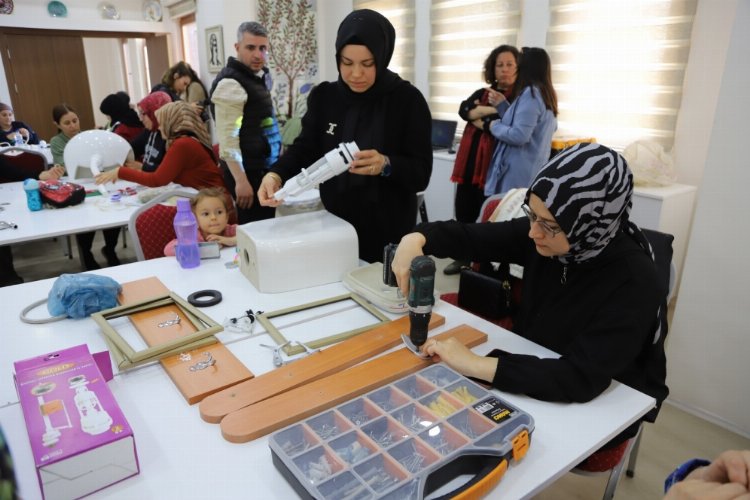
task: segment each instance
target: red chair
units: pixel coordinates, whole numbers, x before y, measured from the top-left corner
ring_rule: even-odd
[[[172,190],[160,194],[136,210],[130,217],[128,228],[133,240],[133,244],[137,259],[140,261],[163,257],[166,244],[176,238],[173,223],[176,212],[176,206],[161,203],[174,197],[192,198],[194,193],[178,190]]]
[[[33,178],[37,179],[40,173],[47,169],[48,166],[46,157],[41,153],[23,148],[14,147],[10,147],[2,150],[2,162],[26,178]],[[0,182],[7,182],[15,179],[1,178]]]

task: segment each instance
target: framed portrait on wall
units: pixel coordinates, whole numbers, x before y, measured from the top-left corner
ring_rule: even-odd
[[[223,34],[221,25],[219,25],[206,28],[206,51],[208,66],[208,71],[211,73],[218,73],[223,67],[225,62],[224,59]]]

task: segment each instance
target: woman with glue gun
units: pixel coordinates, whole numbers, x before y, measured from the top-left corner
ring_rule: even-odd
[[[401,240],[391,265],[402,292],[408,292],[409,266],[415,257],[424,254],[470,261],[502,261],[524,266],[521,306],[513,325],[514,332],[561,355],[557,359],[494,351],[486,357],[474,354],[458,342],[428,339],[421,349],[464,374],[487,381],[500,390],[525,394],[543,401],[584,402],[592,400],[608,388],[613,378],[655,398],[658,404],[644,419],[653,422],[667,393],[664,342],[667,333],[666,312],[667,285],[658,276],[651,245],[639,228],[629,220],[634,179],[623,157],[603,145],[582,143],[563,151],[545,165],[532,182],[523,207],[526,216],[505,222],[467,224],[451,221],[424,224]],[[641,421],[627,428],[603,448],[612,448],[635,436]]]
[[[261,181],[258,196],[261,206],[278,206],[281,202],[272,196],[284,183],[343,142],[355,142],[360,149],[347,171],[320,185],[321,200],[328,211],[352,224],[357,231],[360,258],[369,262],[381,261],[385,244],[397,241],[413,228],[417,214],[417,193],[427,188],[432,169],[431,116],[424,97],[415,87],[387,69],[395,45],[395,30],[387,19],[375,11],[364,9],[351,12],[339,26],[336,42],[336,56],[339,73],[339,81],[322,83],[311,92],[300,135]]]

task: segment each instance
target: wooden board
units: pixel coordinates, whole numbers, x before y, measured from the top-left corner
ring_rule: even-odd
[[[165,370],[190,405],[194,404],[211,394],[252,378],[253,374],[221,343],[214,336],[215,342],[181,354],[164,358],[160,361]],[[182,321],[179,325],[163,328],[157,327],[158,323],[174,318],[175,314],[181,313],[177,306],[171,305],[156,310],[141,312],[130,315],[130,320],[148,345],[153,346],[194,332],[195,328],[187,321]],[[122,284],[119,300],[122,305],[134,303],[169,292],[158,278],[151,277]],[[190,367],[206,359],[205,353],[209,353],[216,363],[202,370],[191,371]]]
[[[236,385],[225,391],[219,392],[204,399],[199,406],[201,416],[206,422],[219,423],[223,417],[232,412],[307,383],[327,376],[345,369],[401,344],[401,334],[408,333],[409,327],[408,315],[379,326],[313,354],[242,383]],[[428,329],[437,328],[445,323],[445,318],[437,314],[432,314]]]
[[[311,416],[422,369],[432,364],[431,360],[418,357],[405,347],[399,350],[329,376],[304,385],[231,413],[222,419],[221,424],[222,435],[230,442],[240,443],[250,441]],[[466,325],[462,325],[434,337],[443,340],[453,337],[468,347],[479,345],[487,340],[487,334]]]

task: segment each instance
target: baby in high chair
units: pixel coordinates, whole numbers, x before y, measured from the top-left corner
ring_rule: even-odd
[[[190,204],[198,225],[198,242],[217,242],[222,246],[236,246],[236,232],[237,224],[228,224],[229,212],[226,205],[227,201],[226,192],[221,188],[202,188],[191,200]],[[164,252],[165,256],[174,256],[177,238],[165,245]]]

